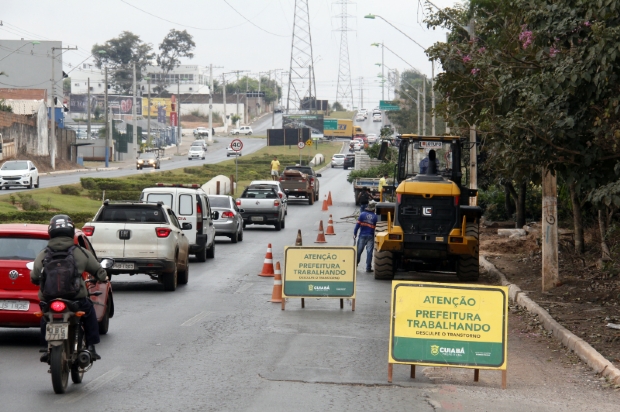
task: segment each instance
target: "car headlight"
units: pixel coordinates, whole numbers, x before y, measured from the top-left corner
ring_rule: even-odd
[[[138,163],[143,163],[143,160],[138,160]]]
[[[149,163],[154,163],[154,160],[149,160]]]
[[[23,178],[25,178],[31,176],[28,174],[24,174],[20,176]]]

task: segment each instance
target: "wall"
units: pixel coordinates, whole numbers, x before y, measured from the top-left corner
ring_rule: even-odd
[[[202,115],[208,116],[209,110],[209,103],[181,103],[181,115],[190,115],[192,111],[199,111]],[[226,107],[226,113],[231,116],[237,113],[237,109],[236,100],[232,102],[227,102]],[[213,103],[213,107],[212,111],[221,115],[224,113],[224,107],[223,103]],[[245,109],[244,104],[240,102],[239,105],[239,115],[241,118],[241,123],[245,123]]]
[[[88,143],[92,142],[92,145],[84,146],[78,146],[77,153],[78,151],[78,157],[81,156],[86,160],[101,161],[105,161],[105,139],[98,139],[96,140],[92,140]],[[113,154],[113,148],[110,148],[109,155],[109,160],[114,159]]]

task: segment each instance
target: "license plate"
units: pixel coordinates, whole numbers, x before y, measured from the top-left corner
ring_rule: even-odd
[[[47,323],[46,328],[46,341],[64,340],[68,339],[68,331],[69,323]]]
[[[114,266],[113,264],[112,269],[122,269],[133,270],[134,268],[134,263],[114,263]]]
[[[29,301],[7,300],[0,300],[0,310],[26,311],[28,311],[30,302]]]
[[[262,221],[265,219],[261,216],[252,216],[251,219],[253,221]]]

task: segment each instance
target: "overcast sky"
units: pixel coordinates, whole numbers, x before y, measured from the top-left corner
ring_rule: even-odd
[[[61,1],[35,0],[3,0],[0,12],[0,39],[61,40],[64,46],[78,46],[79,50],[66,52],[63,56],[65,71],[88,57],[92,46],[117,36],[123,31],[132,31],[156,49],[170,29],[186,30],[193,35],[196,44],[195,57],[182,63],[221,66],[214,73],[236,70],[248,70],[253,73],[275,69],[288,70],[290,63],[291,40],[295,0],[88,0],[65,0]],[[348,3],[348,37],[354,104],[359,105],[360,77],[363,77],[364,107],[373,108],[381,98],[381,87],[377,76],[380,72],[381,50],[369,44],[381,41],[411,65],[430,76],[431,66],[422,49],[382,20],[365,19],[364,15],[370,13],[379,15],[426,47],[445,39],[445,32],[428,30],[423,22],[426,11],[424,0],[361,0]],[[333,102],[336,98],[340,44],[340,19],[335,17],[341,13],[341,5],[331,0],[309,0],[311,30],[318,98]],[[389,51],[385,49],[385,66],[402,71],[408,65]],[[454,0],[433,0],[438,7],[451,6],[459,2]]]

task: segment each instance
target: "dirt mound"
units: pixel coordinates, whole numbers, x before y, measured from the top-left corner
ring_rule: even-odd
[[[62,159],[56,159],[55,165],[55,169],[52,169],[50,163],[50,156],[36,156],[24,155],[20,154],[15,157],[5,160],[29,160],[33,162],[37,168],[40,173],[45,173],[55,171],[77,169],[82,167],[76,163],[72,162]]]

